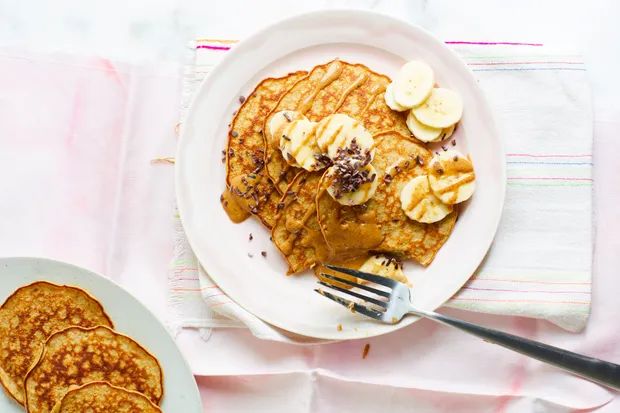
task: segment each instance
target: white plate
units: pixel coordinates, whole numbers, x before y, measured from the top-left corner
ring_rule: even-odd
[[[121,287],[104,277],[84,269],[69,264],[42,258],[2,258],[0,262],[0,303],[4,302],[8,296],[18,288],[36,281],[43,280],[58,284],[63,284],[77,286],[87,291],[99,300],[114,323],[116,330],[133,338],[150,351],[161,363],[164,374],[164,396],[161,406],[164,412],[202,413],[202,409],[200,396],[195,380],[187,363],[176,346],[174,341],[165,328],[151,312],[135,298]],[[21,413],[24,409],[8,397],[4,391],[0,390],[0,413]]]
[[[349,312],[315,293],[316,281],[312,275],[285,277],[286,264],[269,240],[269,233],[254,219],[237,225],[230,222],[219,203],[219,197],[224,187],[225,169],[221,162],[221,150],[226,146],[227,126],[239,105],[238,96],[247,95],[261,79],[315,66],[337,57],[350,62],[359,62],[392,77],[403,63],[412,59],[423,59],[432,66],[441,85],[458,91],[464,99],[464,116],[455,134],[459,149],[472,155],[477,176],[477,191],[462,213],[450,238],[428,269],[406,262],[405,271],[414,286],[413,293],[416,306],[434,310],[456,293],[480,264],[494,237],[502,210],[505,188],[505,166],[502,146],[488,105],[472,74],[460,58],[426,31],[401,21],[374,13],[358,11],[325,11],[306,14],[276,23],[235,46],[211,72],[198,91],[184,126],[177,155],[176,186],[179,211],[190,243],[203,266],[222,289],[236,302],[268,323],[298,334],[324,339],[352,339],[387,333],[412,323],[416,318],[408,318],[397,326],[383,325]],[[266,260],[259,254],[262,249],[268,252]],[[248,233],[253,233],[254,241],[248,242]],[[337,324],[344,325],[343,331],[337,331]]]

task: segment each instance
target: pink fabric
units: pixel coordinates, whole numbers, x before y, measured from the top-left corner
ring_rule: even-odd
[[[173,174],[171,166],[151,163],[152,158],[174,155],[180,75],[178,67],[130,67],[103,60],[56,56],[26,56],[7,51],[0,55],[0,254],[5,255],[40,255],[67,261],[99,271],[119,281],[165,320],[166,269],[172,248]],[[567,412],[604,404],[614,397],[607,390],[491,345],[426,321],[393,334],[372,339],[312,347],[301,347],[256,340],[246,331],[232,330],[216,331],[207,342],[190,332],[179,335],[178,342],[197,373],[207,376],[198,378],[207,411],[372,412],[380,411],[465,412]],[[465,318],[620,363],[620,333],[617,327],[620,310],[620,283],[616,282],[620,259],[620,189],[618,185],[620,142],[616,137],[620,122],[599,120],[595,125],[595,207],[597,219],[592,315],[585,333],[571,335],[546,322],[449,311]],[[614,412],[620,409],[618,397],[596,412]],[[371,344],[367,359],[361,359],[365,344]]]

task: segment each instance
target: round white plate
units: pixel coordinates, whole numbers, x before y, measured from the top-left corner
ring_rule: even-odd
[[[17,289],[33,282],[43,280],[58,284],[77,286],[85,290],[99,300],[114,323],[116,330],[135,339],[153,354],[160,361],[164,374],[164,397],[160,408],[166,412],[202,413],[202,409],[200,396],[195,380],[187,363],[176,346],[174,341],[165,328],[149,310],[128,292],[107,278],[84,269],[65,263],[42,258],[2,258],[0,262],[0,303],[4,302],[9,295]],[[21,413],[24,409],[16,403],[0,389],[0,413]]]
[[[489,106],[470,71],[459,57],[426,31],[399,20],[374,13],[358,11],[325,11],[306,14],[276,23],[235,46],[211,72],[198,91],[184,125],[177,156],[176,185],[179,212],[190,243],[201,263],[214,280],[232,299],[264,321],[297,334],[332,340],[368,337],[393,331],[416,321],[412,316],[395,326],[381,324],[352,313],[315,293],[316,279],[310,273],[287,278],[285,262],[269,239],[269,233],[254,219],[235,225],[228,219],[219,202],[220,195],[224,188],[225,169],[221,161],[221,152],[226,146],[227,126],[239,105],[238,96],[247,96],[261,79],[315,66],[338,57],[345,61],[362,63],[374,70],[392,77],[403,63],[412,59],[422,59],[433,67],[438,83],[459,92],[464,100],[464,116],[454,136],[461,151],[471,154],[477,175],[477,191],[460,216],[453,233],[430,266],[426,268],[407,262],[404,269],[413,285],[414,303],[421,308],[434,310],[456,293],[477,268],[489,248],[497,228],[503,204],[505,188],[505,165],[502,147]],[[260,250],[267,250],[267,258],[261,257]],[[254,241],[248,242],[248,233],[253,233]],[[337,330],[338,323],[344,327],[342,331]]]

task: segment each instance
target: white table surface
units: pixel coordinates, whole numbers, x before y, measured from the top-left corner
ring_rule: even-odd
[[[620,27],[617,22],[620,17],[620,2],[605,0],[586,2],[523,0],[518,2],[425,0],[415,1],[240,1],[236,0],[214,1],[148,0],[91,2],[76,0],[39,1],[27,0],[0,0],[0,48],[40,53],[61,52],[82,55],[92,55],[133,63],[159,64],[179,69],[187,60],[186,41],[200,35],[241,39],[258,27],[286,16],[309,10],[333,7],[350,7],[371,9],[395,15],[420,25],[444,40],[481,40],[539,42],[557,49],[583,53],[589,71],[595,108],[595,213],[598,224],[596,235],[593,300],[597,299],[597,279],[608,273],[608,278],[620,268],[620,208],[620,187],[612,176],[619,176],[620,164],[616,159],[620,152],[620,141],[615,135],[620,128]],[[210,411],[270,411],[276,403],[282,411],[297,411],[295,394],[309,384],[304,377],[265,378],[271,386],[280,379],[281,394],[269,394],[261,391],[262,382],[239,378],[200,378],[199,382]],[[165,317],[165,291],[153,291],[143,288],[147,276],[119,280],[159,315]],[[348,389],[335,389],[339,410],[355,409],[360,412],[373,403]],[[0,243],[0,255],[53,255],[31,247],[23,237],[17,241]],[[211,343],[203,354],[190,354],[210,360],[225,359],[225,351],[218,355],[217,343]],[[256,348],[247,348],[248,362],[269,364],[270,360],[260,360],[260,347],[268,344],[258,343]],[[159,238],[172,237],[172,230],[167,222],[169,210],[163,209],[161,229],[157,229]],[[193,344],[197,337],[184,332],[178,340],[186,352],[195,352]],[[164,276],[169,257],[161,257],[161,261],[149,263],[149,270],[159,268],[158,276]],[[125,265],[136,269],[136,273],[145,273],[144,263],[127,258]],[[599,411],[620,411],[620,400],[616,400]],[[595,311],[590,324],[609,317]],[[602,310],[619,313],[620,305],[611,306]],[[112,276],[115,268],[112,262],[109,266]],[[620,362],[620,351],[614,361]],[[608,327],[617,331],[617,324]],[[392,397],[405,397],[395,393]]]

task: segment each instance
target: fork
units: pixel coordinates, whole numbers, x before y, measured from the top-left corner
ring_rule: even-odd
[[[482,326],[438,313],[413,307],[409,287],[403,283],[384,277],[347,268],[330,265],[324,266],[339,273],[343,273],[371,283],[377,284],[377,288],[335,275],[322,273],[323,279],[357,288],[358,291],[341,287],[325,281],[318,281],[321,285],[364,301],[369,304],[364,305],[344,298],[319,288],[314,291],[346,307],[350,310],[389,324],[395,324],[401,321],[405,315],[410,314],[430,319],[445,325],[451,326],[488,341],[557,367],[591,381],[616,390],[620,390],[620,365],[576,353],[539,342]]]

